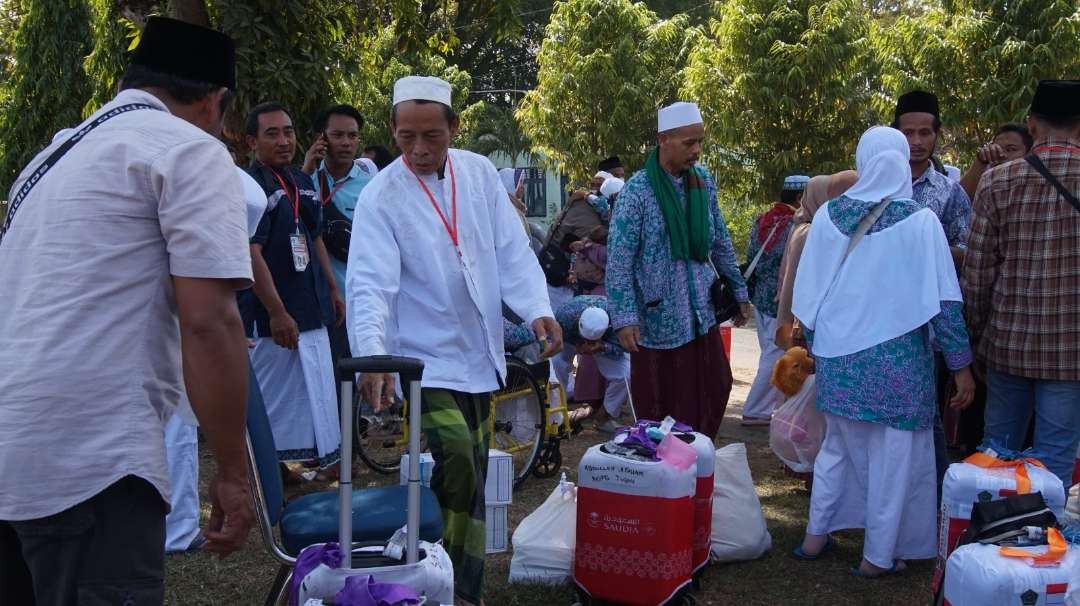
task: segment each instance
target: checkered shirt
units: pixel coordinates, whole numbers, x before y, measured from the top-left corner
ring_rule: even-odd
[[[970,333],[975,342],[978,359],[999,372],[1034,379],[1068,381],[1080,381],[1080,214],[1054,188],[1022,158],[994,168],[984,174],[978,186],[962,282]],[[1080,195],[1080,139],[1042,139],[1032,150],[1068,190]]]

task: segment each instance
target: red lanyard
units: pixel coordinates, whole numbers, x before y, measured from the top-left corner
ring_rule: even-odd
[[[457,225],[457,215],[456,180],[454,171],[449,153],[448,152],[446,161],[450,176],[452,196],[452,217],[453,225],[450,224],[432,193],[424,182],[415,172],[406,159],[405,163],[416,179],[426,194],[432,206],[442,222],[445,229],[452,241],[455,249],[459,248],[458,232]]]
[[[1034,147],[1031,151],[1032,154],[1040,150],[1044,150],[1054,152],[1065,152],[1080,153],[1080,147],[1065,145],[1066,146],[1056,145],[1045,144]]]
[[[291,195],[284,179],[277,171],[270,169],[271,172],[278,181],[287,199],[292,203],[294,214],[294,220],[297,233],[299,233],[299,191],[297,186],[290,176],[288,181],[292,182],[294,193]]]
[[[321,205],[324,207],[331,201],[336,193],[352,178],[348,176],[335,184],[328,194],[325,193],[329,187],[329,179],[327,176],[327,172],[325,169],[321,169],[319,174],[320,178],[320,191]]]

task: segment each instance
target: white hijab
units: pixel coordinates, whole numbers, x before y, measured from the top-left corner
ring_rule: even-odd
[[[923,208],[894,224],[864,237],[844,262],[844,257],[850,238],[833,223],[829,209],[836,201],[823,205],[815,215],[796,274],[792,311],[804,326],[815,331],[813,349],[814,355],[830,358],[856,353],[906,334],[926,324],[941,311],[941,301],[962,301],[961,294],[949,247],[939,220],[931,210]],[[908,145],[900,131],[886,127],[874,127],[864,134],[857,147],[856,160],[859,180],[844,196],[873,204],[885,199],[910,199],[912,195]]]
[[[885,126],[875,126],[866,131],[861,137],[856,150],[856,168],[859,180],[843,195],[853,199],[876,203],[886,199],[913,198],[909,160],[910,156],[909,146],[905,136],[898,130]]]

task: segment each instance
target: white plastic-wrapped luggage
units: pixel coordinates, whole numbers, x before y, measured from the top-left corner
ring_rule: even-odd
[[[509,574],[509,581],[558,585],[568,581],[572,572],[576,539],[577,490],[573,483],[566,482],[565,477],[539,507],[525,518],[515,529],[512,539],[513,552]]]
[[[393,536],[377,543],[353,544],[353,504],[351,440],[342,443],[339,488],[338,542],[312,545],[301,552],[290,592],[290,605],[306,604],[310,599],[333,600],[351,577],[364,577],[375,582],[402,585],[413,591],[429,605],[450,605],[454,603],[454,574],[451,560],[441,545],[420,540],[421,464],[419,448],[421,423],[420,406],[409,406],[409,449],[406,525]],[[409,385],[409,402],[420,403],[423,362],[417,359],[392,356],[372,356],[341,361],[340,365],[347,377],[369,372],[400,373],[401,383]],[[348,435],[352,427],[352,381],[347,379],[341,383],[341,414],[342,435]],[[312,568],[301,572],[299,563],[307,556]],[[349,545],[349,557],[343,557],[341,545]]]
[[[944,477],[939,524],[938,553],[932,588],[938,589],[944,574],[946,561],[960,537],[969,526],[973,504],[983,498],[994,500],[1018,494],[1040,492],[1049,508],[1059,520],[1063,518],[1065,503],[1065,492],[1061,481],[1038,463],[1030,459],[1016,463],[999,461],[992,456],[982,453],[976,453],[963,462],[950,465]]]
[[[574,581],[578,587],[593,599],[634,606],[655,606],[665,603],[691,583],[696,466],[679,469],[663,461],[643,461],[624,457],[605,451],[606,445],[596,445],[587,450],[579,465]]]
[[[950,606],[1063,606],[1072,586],[1080,571],[1080,549],[1071,546],[1058,565],[1044,566],[1033,566],[1024,560],[1002,556],[998,546],[974,543],[959,547],[950,555],[944,582],[944,604]],[[1033,554],[1046,552],[1047,547],[1029,548]]]
[[[774,411],[769,429],[770,447],[776,456],[791,470],[798,473],[811,473],[825,434],[825,417],[816,407],[816,388],[815,375],[809,375],[798,392],[786,400]]]
[[[711,550],[714,561],[727,562],[751,560],[759,558],[771,548],[771,539],[754,485],[747,460],[745,443],[733,443],[715,451],[715,473],[712,511]]]

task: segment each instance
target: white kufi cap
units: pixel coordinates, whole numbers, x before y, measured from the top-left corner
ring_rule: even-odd
[[[598,340],[603,337],[609,326],[609,317],[606,311],[599,307],[588,307],[583,311],[579,320],[579,332],[584,339],[591,340]]]
[[[662,108],[658,112],[658,133],[686,126],[697,124],[703,124],[702,116],[698,107],[695,103],[679,101]]]
[[[423,100],[441,103],[452,108],[451,97],[451,88],[450,84],[439,78],[428,76],[407,76],[396,81],[394,86],[393,99],[393,105],[412,100]]]
[[[597,178],[605,180],[614,177],[609,172],[601,170],[594,174],[593,179],[597,179]]]
[[[611,195],[619,193],[623,188],[625,184],[625,181],[616,177],[610,177],[604,181],[600,188],[600,192],[602,195],[610,197]]]

